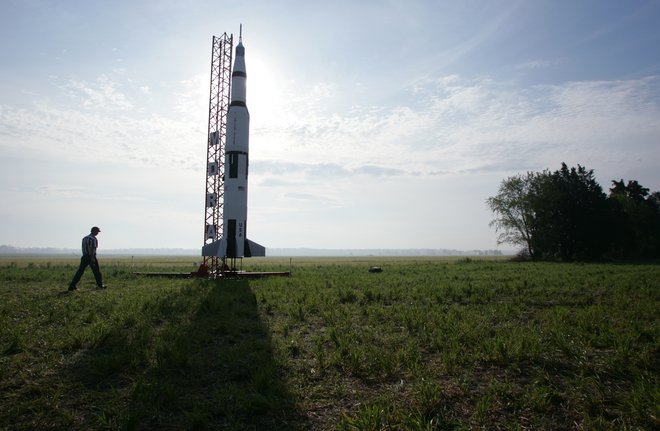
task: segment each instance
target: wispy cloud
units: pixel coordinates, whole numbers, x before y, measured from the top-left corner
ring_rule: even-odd
[[[515,66],[515,69],[523,70],[536,69],[543,69],[552,67],[556,67],[560,62],[557,60],[547,60],[535,59],[537,60],[532,60],[521,63]]]
[[[328,110],[328,103],[340,98],[341,89],[328,84],[313,85],[270,107],[272,118],[259,114],[258,122],[253,121],[252,158],[257,174],[286,170],[307,181],[318,178],[369,176],[411,176],[499,170],[506,171],[524,171],[557,166],[561,161],[572,159],[585,164],[640,159],[645,163],[657,161],[657,141],[660,136],[659,77],[622,81],[588,81],[521,88],[510,82],[497,81],[487,77],[469,79],[455,74],[421,82],[409,89],[415,104],[390,107],[353,103],[344,109]],[[172,95],[178,118],[142,114],[137,100],[121,92],[122,83],[103,75],[92,82],[70,81],[61,88],[64,94],[80,102],[77,108],[37,99],[29,109],[0,105],[0,146],[6,151],[34,151],[64,158],[125,161],[129,163],[193,169],[200,169],[205,150],[205,115],[204,80],[202,76],[183,82]]]
[[[651,164],[657,162],[657,141],[660,136],[658,96],[660,91],[660,78],[650,77],[638,80],[569,82],[559,85],[520,87],[511,82],[501,82],[488,78],[468,79],[453,74],[420,84],[409,90],[415,94],[415,105],[388,108],[376,106],[353,106],[350,110],[324,114],[313,106],[297,116],[281,116],[278,122],[257,128],[255,139],[261,147],[254,157],[261,159],[265,157],[277,164],[286,160],[319,166],[323,163],[344,169],[343,176],[354,176],[365,172],[363,166],[377,166],[380,173],[404,175],[471,172],[500,170],[504,172],[553,168],[563,161],[595,165],[641,158]],[[308,170],[305,177],[322,174]],[[281,154],[286,151],[286,159]]]
[[[298,179],[303,176],[307,181],[315,179],[318,181],[327,181],[328,179],[345,178],[350,178],[358,176],[377,178],[378,177],[407,175],[407,171],[370,164],[365,164],[352,167],[348,167],[333,163],[301,163],[278,161],[262,161],[258,160],[251,164],[251,169],[260,175],[269,176],[284,176]]]
[[[133,104],[124,93],[121,92],[118,83],[112,80],[109,76],[104,74],[100,76],[92,83],[80,80],[71,80],[62,86],[63,92],[71,99],[79,103],[82,107],[95,110],[111,110],[124,111],[133,109]]]
[[[55,160],[87,160],[97,162],[109,161],[133,164],[148,164],[189,169],[199,169],[200,151],[204,151],[205,129],[203,121],[195,123],[190,119],[197,115],[197,120],[203,117],[204,106],[195,108],[192,100],[196,95],[191,84],[183,83],[181,93],[175,94],[172,103],[179,107],[178,115],[174,118],[156,113],[145,114],[140,95],[149,96],[149,88],[143,88],[139,91],[128,93],[121,92],[122,86],[130,84],[128,78],[121,80],[102,75],[93,81],[71,80],[60,86],[61,94],[56,104],[49,99],[34,99],[28,109],[0,104],[0,148],[7,152],[24,155],[29,152]]]

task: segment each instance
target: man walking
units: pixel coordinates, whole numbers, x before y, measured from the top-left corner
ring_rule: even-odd
[[[97,287],[102,289],[106,287],[102,282],[102,278],[96,254],[98,243],[96,237],[101,231],[97,226],[91,228],[91,233],[82,239],[82,255],[80,265],[69,286],[69,291],[77,290],[76,286],[83,274],[87,266],[90,266],[94,274]]]

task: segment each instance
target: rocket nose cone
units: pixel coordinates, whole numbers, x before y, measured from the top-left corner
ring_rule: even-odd
[[[239,56],[244,56],[245,52],[244,45],[243,47],[242,42],[238,42],[240,43],[236,46],[236,55]]]

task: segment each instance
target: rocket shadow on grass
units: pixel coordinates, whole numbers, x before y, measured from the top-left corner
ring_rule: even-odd
[[[124,364],[150,363],[144,373],[140,372],[141,366],[130,372],[137,380],[131,396],[129,410],[122,413],[125,429],[307,429],[308,425],[287,388],[274,355],[269,330],[259,317],[256,298],[247,280],[225,280],[220,282],[206,281],[190,287],[190,295],[207,293],[187,325],[164,325],[164,333],[156,334],[156,330],[147,330],[144,337],[155,337],[154,360],[149,361],[131,346],[144,342],[118,337],[106,347],[112,350],[121,350],[134,357],[121,359]],[[78,363],[78,377],[88,386],[95,386],[96,390],[126,384],[118,374],[124,373],[115,366],[107,373],[90,373],[93,364],[84,361]],[[165,307],[176,299],[168,296],[160,302]],[[186,288],[179,294],[186,295]]]
[[[147,402],[158,410],[170,411],[169,402],[163,402],[162,396],[176,398],[174,403],[184,412],[183,424],[186,428],[275,429],[291,429],[304,428],[301,417],[293,399],[280,375],[280,371],[274,358],[270,335],[268,329],[259,317],[256,299],[247,280],[224,280],[219,282],[208,282],[211,287],[188,328],[180,333],[159,354],[159,362],[154,372],[158,387],[163,388],[152,395],[150,390],[145,391]],[[168,424],[167,412],[163,419],[157,427]],[[141,394],[136,390],[136,402]]]

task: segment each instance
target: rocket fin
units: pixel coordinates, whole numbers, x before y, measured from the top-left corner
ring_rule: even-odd
[[[245,257],[262,257],[266,256],[266,248],[263,246],[248,239],[245,239],[244,252]]]
[[[217,256],[224,257],[226,253],[226,246],[227,248],[226,240],[223,238],[213,242],[209,244],[204,245],[202,248],[202,256]]]

